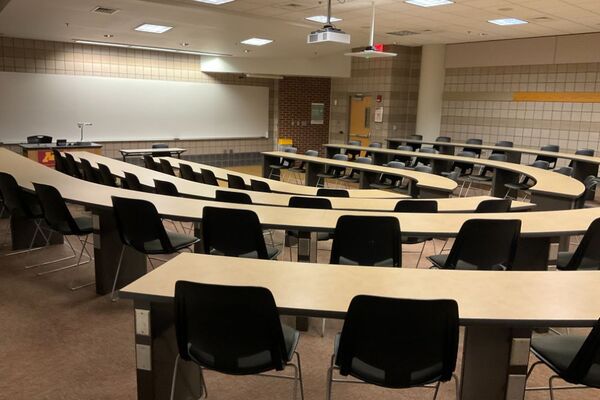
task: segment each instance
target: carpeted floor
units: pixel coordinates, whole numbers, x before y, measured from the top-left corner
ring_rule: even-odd
[[[97,399],[130,400],[136,398],[134,346],[132,304],[124,299],[112,304],[109,298],[96,296],[92,286],[73,292],[67,288],[72,278],[81,283],[93,280],[93,267],[89,265],[44,276],[36,276],[37,272],[49,270],[56,266],[45,266],[24,271],[24,266],[69,254],[65,246],[57,246],[33,252],[29,255],[4,256],[9,252],[6,220],[0,220],[0,351],[0,400],[64,400]],[[328,320],[325,337],[320,336],[320,320],[314,319],[308,332],[302,334],[299,346],[304,374],[306,399],[324,399],[326,376],[335,335],[341,327],[341,321]],[[210,399],[291,399],[292,382],[262,377],[229,377],[208,371],[206,377]],[[334,388],[334,399],[431,399],[433,394],[430,389],[388,390],[368,385],[348,385],[336,384]],[[591,390],[561,391],[555,398],[559,400],[588,400],[600,398],[600,392]],[[549,370],[542,366],[534,375],[530,383],[537,386],[546,384]],[[442,387],[439,399],[454,399],[454,383],[445,383]],[[330,243],[319,243],[319,262],[328,262]],[[403,258],[404,267],[414,267],[418,254],[405,254]],[[531,392],[526,395],[528,400],[547,399],[549,394],[542,392]],[[570,334],[586,334],[586,330],[572,329]],[[283,234],[277,231],[275,241],[281,243]],[[286,249],[281,257],[288,259],[290,252]],[[426,253],[431,254],[434,248],[428,244]],[[421,250],[418,245],[404,250]],[[420,267],[428,267],[426,260],[422,260]],[[75,212],[83,212],[82,208],[74,207]]]

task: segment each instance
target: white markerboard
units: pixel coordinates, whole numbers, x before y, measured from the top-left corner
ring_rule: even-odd
[[[219,84],[99,77],[6,72],[0,72],[0,141],[6,143],[23,143],[28,135],[41,134],[72,140],[79,140],[78,122],[90,122],[94,125],[85,128],[85,141],[103,141],[252,138],[268,137],[268,118],[269,97],[268,88]]]

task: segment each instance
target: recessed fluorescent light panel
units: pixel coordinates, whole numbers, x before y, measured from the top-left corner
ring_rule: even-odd
[[[230,54],[217,53],[187,50],[172,49],[168,48],[145,46],[106,42],[85,40],[74,40],[75,43],[93,45],[114,47],[135,49],[140,50],[144,50],[165,52],[183,54],[211,56],[230,56]]]
[[[446,5],[453,4],[454,2],[455,1],[447,0],[405,0],[405,4],[406,3],[422,7],[430,7]]]
[[[227,3],[234,1],[235,0],[194,0],[194,1],[198,2],[207,3],[205,4],[219,5]]]
[[[260,38],[249,38],[251,39],[247,39],[241,42],[243,44],[255,46],[262,46],[270,43],[274,41],[273,40]]]
[[[321,15],[317,16],[306,17],[305,19],[311,21],[319,23],[327,23],[327,16]],[[338,22],[343,20],[341,18],[331,17],[330,20],[330,22]]]
[[[502,26],[517,25],[523,24],[527,24],[529,22],[515,18],[503,18],[505,19],[500,19],[488,20],[488,22],[494,24]]]
[[[145,23],[133,29],[140,32],[154,33],[159,34],[164,33],[172,29],[174,27],[152,24]]]

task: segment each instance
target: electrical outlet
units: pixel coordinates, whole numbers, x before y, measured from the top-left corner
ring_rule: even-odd
[[[135,327],[137,335],[148,336],[150,335],[150,330],[149,311],[141,309],[135,309]]]

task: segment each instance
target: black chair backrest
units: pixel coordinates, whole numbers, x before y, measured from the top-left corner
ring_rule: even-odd
[[[591,223],[578,246],[568,263],[563,269],[568,270],[576,270],[585,263],[586,269],[591,269],[590,266],[595,264],[597,269],[600,269],[600,217]]]
[[[332,205],[330,200],[326,198],[314,197],[308,197],[292,196],[289,200],[289,207],[299,208],[322,209],[332,209]]]
[[[256,191],[261,192],[270,193],[271,191],[269,184],[266,182],[253,179],[251,179],[251,183],[250,187],[252,191]]]
[[[54,157],[55,165],[55,169],[60,172],[64,173],[68,173],[68,168],[67,170],[66,162],[59,150],[55,149],[52,150]]]
[[[464,151],[468,151],[473,153],[478,157],[480,157],[482,150],[481,148],[477,147],[471,147],[465,146],[463,150]],[[483,143],[482,139],[470,138],[471,139],[467,139],[466,144],[477,145],[482,145]]]
[[[169,146],[168,144],[164,143],[156,143],[151,146],[154,149],[161,149],[168,148]],[[152,155],[154,157],[158,157],[163,156],[166,154],[162,152],[153,152]]]
[[[590,175],[585,178],[583,183],[585,188],[583,193],[576,199],[574,206],[575,209],[584,208],[586,200],[590,200],[595,198],[595,194],[597,185],[599,181],[597,177],[593,175]]]
[[[227,174],[227,177],[228,187],[234,189],[246,190],[247,188],[245,182],[243,178],[239,176],[231,174]]]
[[[512,148],[514,145],[515,144],[511,141],[500,141],[496,142],[495,146],[498,147]],[[493,149],[491,154],[505,154],[505,152],[506,151],[502,150]]]
[[[401,235],[399,221],[393,217],[365,216],[358,216],[344,215],[339,218],[335,228],[330,260],[330,264],[343,264],[352,263],[365,266],[387,265],[390,260],[393,267],[401,267]]]
[[[434,200],[399,200],[394,209],[395,212],[412,213],[438,213],[438,202]]]
[[[92,167],[91,163],[86,159],[80,159],[81,168],[82,166],[83,177],[85,180],[94,183],[100,183],[100,179],[98,171]]]
[[[423,135],[415,134],[410,134],[408,138],[412,140],[423,140]]]
[[[176,251],[173,247],[166,232],[161,219],[154,205],[149,201],[112,196],[113,210],[119,234],[123,244],[127,245],[145,254],[150,253],[143,245],[150,242],[157,242],[161,244],[161,250],[151,252],[158,254],[168,254]]]
[[[551,165],[549,166],[554,166],[557,161],[557,158],[552,156],[544,155],[539,155],[536,157],[536,161],[546,161]],[[542,152],[543,151],[552,152],[559,152],[559,147],[558,145],[554,145],[550,144],[552,145],[546,145],[541,147]]]
[[[479,203],[476,208],[474,212],[477,213],[501,213],[510,212],[512,200],[507,198],[508,199],[494,199],[484,200]]]
[[[203,183],[202,175],[199,173],[194,172],[191,166],[187,164],[179,164],[179,169],[181,178],[191,181],[202,183]]]
[[[454,269],[460,261],[470,264],[479,270],[489,270],[499,266],[509,268],[515,255],[521,227],[521,220],[516,220],[471,219],[464,222],[449,253],[444,268]]]
[[[382,148],[382,143],[380,142],[371,142],[368,146],[368,147],[375,148]]]
[[[211,170],[202,168],[201,170],[201,174],[203,182],[204,183],[209,185],[218,186],[220,186],[219,185],[214,173]]]
[[[175,172],[171,164],[168,160],[164,159],[160,159],[160,162],[161,172],[172,176],[176,176]]]
[[[246,193],[221,190],[216,190],[215,197],[216,201],[231,203],[242,204],[252,204],[251,197]]]
[[[135,174],[128,172],[124,172],[125,177],[125,181],[128,189],[143,192],[147,191],[144,187],[139,180],[139,179]]]
[[[457,303],[453,300],[420,300],[389,298],[364,295],[353,297],[347,312],[342,330],[335,364],[340,367],[340,374],[344,376],[351,375],[369,383],[391,388],[406,388],[433,382],[450,380],[455,369],[458,349],[459,333],[459,316]],[[379,371],[377,374],[364,373],[371,370]],[[370,368],[355,368],[366,364]]]
[[[593,149],[578,149],[577,151],[576,149],[575,155],[590,156],[594,156],[595,152],[595,150]],[[569,167],[573,167],[574,165],[574,160],[571,160],[569,164]]]
[[[22,190],[13,176],[4,172],[0,172],[0,191],[2,195],[2,199],[4,204],[12,216],[19,216],[31,218],[39,216],[41,210],[39,210],[39,203],[36,197]]]
[[[48,185],[33,183],[36,194],[40,202],[43,211],[45,222],[54,230],[66,235],[82,235],[86,234],[80,230],[67,206],[65,201],[57,189]]]
[[[155,161],[152,155],[143,155],[144,164],[147,169],[150,169],[154,171],[161,172],[162,172],[160,165],[160,164]]]
[[[594,325],[594,326],[584,342],[566,370],[561,377],[571,383],[580,383],[593,367],[597,370],[600,366],[600,318]]]
[[[317,191],[317,196],[328,197],[341,197],[346,198],[350,197],[348,191],[344,189],[335,189],[323,188],[319,188]]]
[[[74,158],[70,153],[66,152],[65,153],[65,160],[68,173],[70,175],[77,178],[82,179],[83,177],[76,162]]]
[[[101,184],[112,187],[117,187],[117,185],[114,177],[110,171],[110,170],[106,165],[98,163],[98,166],[100,181]]]
[[[242,210],[212,207],[204,207],[202,221],[202,243],[205,253],[209,254],[212,248],[226,256],[230,256],[237,257],[246,254],[256,252],[257,258],[264,259],[269,259],[260,222],[256,213],[250,210]]]
[[[448,143],[446,142],[451,142],[451,137],[445,136],[439,136],[434,140],[437,142],[443,142]]]
[[[154,179],[154,184],[155,190],[157,194],[176,197],[180,197],[180,194],[176,186],[171,182]]]
[[[184,281],[177,281],[175,287],[175,329],[179,353],[182,359],[196,362],[202,366],[222,373],[240,375],[255,374],[271,370],[283,370],[286,363],[287,353],[278,311],[272,293],[267,288],[253,287],[213,285]],[[241,361],[250,355],[261,355],[260,362],[245,363]]]
[[[506,162],[507,160],[507,155],[504,153],[496,153],[492,152],[488,158],[488,160],[495,161],[499,161]],[[489,166],[484,166],[480,171],[478,175],[478,176],[482,177],[487,175],[487,173],[493,171],[494,168]]]

